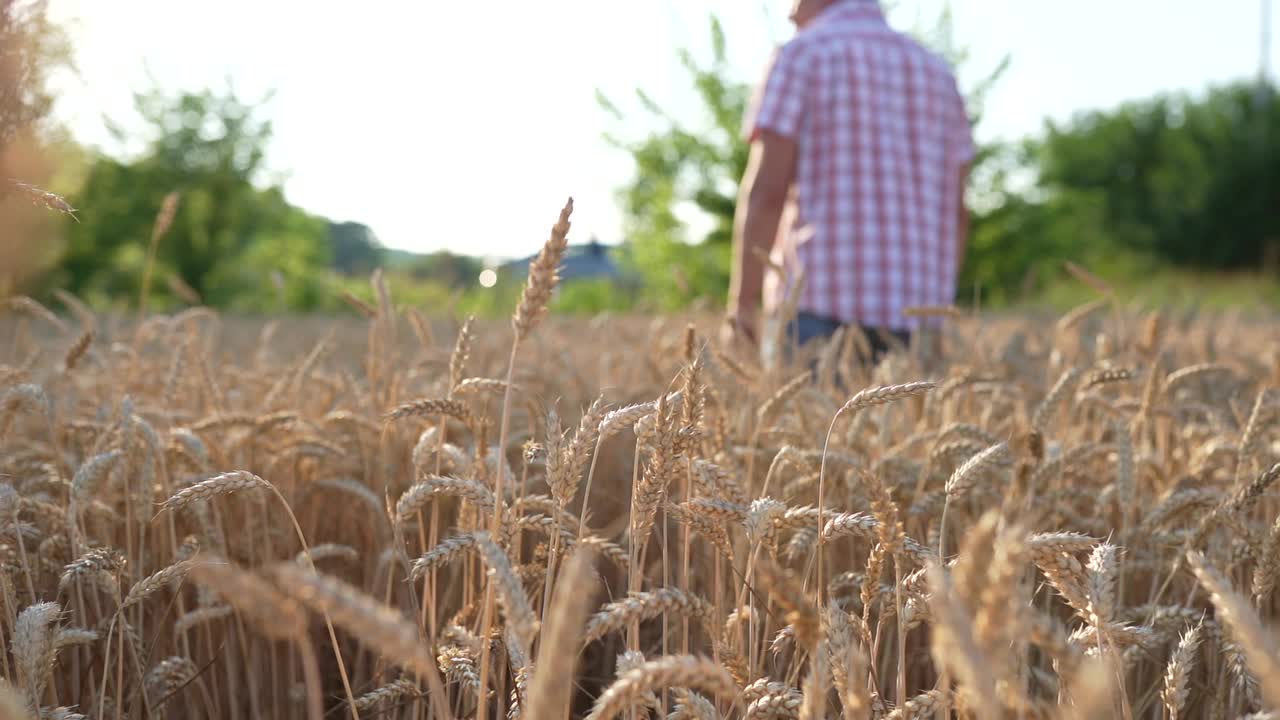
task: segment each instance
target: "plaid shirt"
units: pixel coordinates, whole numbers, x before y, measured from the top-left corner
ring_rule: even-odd
[[[962,169],[972,160],[974,148],[962,98],[947,63],[888,26],[876,0],[841,0],[828,9],[776,53],[765,82],[749,107],[744,129],[752,141],[765,129],[792,139],[797,145],[796,177],[782,235],[773,250],[773,260],[785,270],[781,279],[770,271],[765,280],[766,305],[776,307],[801,270],[804,276],[797,309],[849,323],[896,330],[915,328],[919,321],[902,313],[909,306],[949,304],[954,298],[962,239],[960,226]]]

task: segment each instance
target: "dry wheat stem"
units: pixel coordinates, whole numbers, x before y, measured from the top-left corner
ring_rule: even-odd
[[[586,546],[581,546],[570,555],[557,578],[557,589],[543,628],[543,639],[529,692],[528,717],[532,720],[559,720],[569,708],[571,700],[571,685],[575,670],[580,640],[593,588],[592,551]]]
[[[514,373],[520,343],[533,329],[546,309],[558,280],[559,266],[566,246],[574,200],[569,198],[543,247],[529,266],[529,277],[512,320],[513,336],[507,368],[499,426],[498,453],[505,453],[509,429],[510,408]],[[494,594],[492,579],[486,585],[481,635],[488,634],[493,613],[490,603]],[[493,495],[500,500],[505,498],[504,489],[506,478],[505,464],[499,461]],[[489,670],[489,649],[487,643],[482,649],[480,661],[481,687],[487,687]],[[499,536],[503,516],[499,505],[493,513],[489,530],[491,535]],[[487,693],[480,692],[478,715],[484,718],[487,704]]]

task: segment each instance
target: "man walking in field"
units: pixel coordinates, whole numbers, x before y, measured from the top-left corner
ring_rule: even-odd
[[[906,343],[919,320],[904,315],[906,307],[951,304],[967,228],[962,192],[974,151],[969,124],[951,67],[914,40],[889,28],[877,0],[796,0],[790,16],[799,31],[776,55],[766,80],[748,112],[744,128],[752,147],[737,206],[727,334],[753,342],[758,339],[761,303],[776,307],[801,274],[797,321],[788,329],[788,338],[799,343],[830,335],[841,325],[859,326],[867,335],[876,361],[888,349],[888,335]],[[765,280],[765,253],[783,270]],[[789,222],[779,233],[785,208]]]

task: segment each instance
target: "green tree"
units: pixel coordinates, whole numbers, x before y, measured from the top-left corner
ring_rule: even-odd
[[[665,309],[680,306],[697,297],[724,293],[728,288],[730,251],[737,186],[745,169],[749,149],[739,130],[751,89],[747,84],[732,80],[722,24],[714,15],[711,19],[712,58],[703,65],[686,49],[678,50],[679,61],[688,74],[705,112],[701,126],[693,128],[671,115],[643,90],[635,92],[639,101],[658,126],[640,140],[630,141],[609,137],[611,144],[629,153],[635,163],[634,180],[618,192],[623,211],[624,261],[644,277],[643,295],[647,301]],[[702,238],[692,238],[681,212],[699,211],[711,227]],[[599,105],[620,121],[623,116],[615,104],[598,91]]]
[[[1198,99],[1179,93],[1126,103],[1115,109],[1082,113],[1066,123],[1048,123],[1042,137],[1030,140],[1002,160],[1002,168],[1016,168],[1034,179],[1028,189],[1003,193],[975,225],[965,273],[970,285],[980,285],[988,299],[1000,302],[1015,299],[1026,280],[1060,273],[1063,259],[1082,263],[1123,284],[1168,266],[1194,271],[1266,269],[1273,273],[1280,271],[1280,186],[1276,185],[1275,169],[1280,166],[1280,103],[1273,92],[1248,82],[1210,90]]]
[[[329,236],[333,254],[333,267],[339,272],[346,275],[366,275],[384,263],[386,252],[371,229],[362,223],[354,222],[331,222],[329,226]]]
[[[264,309],[282,301],[296,309],[313,306],[322,289],[318,287],[331,260],[327,222],[289,204],[279,186],[258,187],[265,149],[271,135],[271,125],[254,117],[256,108],[239,100],[233,92],[180,93],[176,98],[154,91],[136,96],[136,107],[149,132],[147,148],[135,158],[124,160],[101,156],[93,162],[77,201],[82,210],[81,222],[67,226],[67,243],[60,262],[62,284],[96,301],[136,299],[147,260],[148,245],[164,195],[176,190],[180,197],[177,213],[158,245],[155,276],[176,278],[194,290],[208,304],[245,309]],[[151,291],[162,302],[168,297],[167,282],[155,282]]]
[[[1244,83],[1214,89],[1198,100],[1175,94],[1127,104],[1113,111],[1088,113],[1061,127],[1051,124],[1038,149],[1039,180],[1050,210],[1096,207],[1102,218],[1104,239],[1123,249],[1196,268],[1233,269],[1258,267],[1271,254],[1280,232],[1280,194],[1268,175],[1280,165],[1280,143],[1266,141],[1268,137],[1280,140],[1280,102],[1272,92],[1259,93],[1257,85]]]
[[[484,264],[480,259],[470,256],[452,253],[445,250],[440,250],[424,255],[416,256],[406,264],[405,268],[413,279],[438,283],[452,290],[460,290],[472,288],[476,285],[479,274],[484,269]]]

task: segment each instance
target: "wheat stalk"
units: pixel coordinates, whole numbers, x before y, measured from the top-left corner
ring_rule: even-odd
[[[528,717],[532,720],[558,720],[568,711],[571,701],[571,683],[575,671],[579,642],[587,615],[592,588],[592,552],[585,547],[574,551],[557,576],[557,589],[543,628],[543,639],[529,692],[529,704]]]

